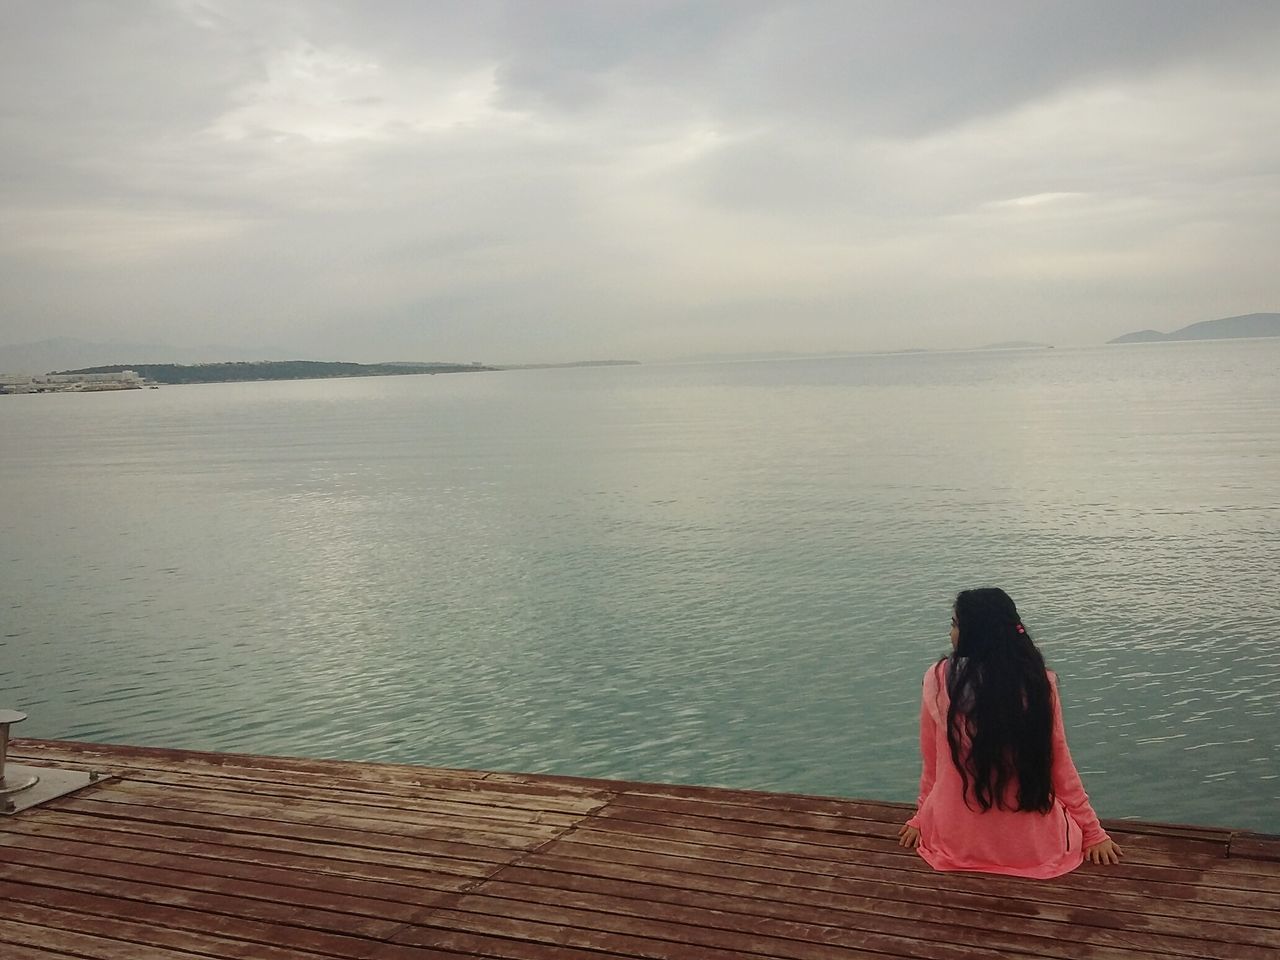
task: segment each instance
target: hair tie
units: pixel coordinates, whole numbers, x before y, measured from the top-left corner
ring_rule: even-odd
[[[1017,623],[1015,627],[1016,632],[1020,634],[1025,634],[1025,628],[1021,623]]]

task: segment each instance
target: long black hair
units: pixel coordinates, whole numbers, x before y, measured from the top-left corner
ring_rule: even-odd
[[[947,733],[952,759],[962,778],[967,806],[970,792],[981,810],[1011,808],[1005,794],[1016,784],[1016,810],[1048,813],[1054,800],[1051,782],[1053,709],[1052,694],[1044,660],[1024,625],[1010,596],[996,587],[960,591],[953,609],[959,631],[957,643],[949,662]]]

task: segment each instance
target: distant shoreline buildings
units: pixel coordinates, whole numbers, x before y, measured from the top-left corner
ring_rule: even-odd
[[[142,378],[136,371],[127,369],[113,372],[30,375],[24,374],[12,375],[0,374],[0,394],[18,394],[64,392],[97,392],[142,389],[145,384]]]

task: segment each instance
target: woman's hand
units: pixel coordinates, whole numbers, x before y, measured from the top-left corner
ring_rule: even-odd
[[[1109,838],[1085,848],[1085,857],[1091,862],[1098,864],[1118,864],[1122,858],[1122,849]]]
[[[904,825],[899,832],[899,843],[901,847],[912,849],[916,848],[919,842],[920,832],[918,828],[908,825]]]

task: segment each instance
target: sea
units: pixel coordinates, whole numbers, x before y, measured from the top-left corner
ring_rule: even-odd
[[[355,379],[175,386],[131,392],[0,397],[0,705],[29,713],[13,735],[700,784],[899,801],[914,800],[919,774],[918,722],[921,675],[947,649],[951,604],[958,589],[995,584],[1010,592],[1060,682],[1070,748],[1099,814],[1280,832],[1280,339],[527,370]]]

